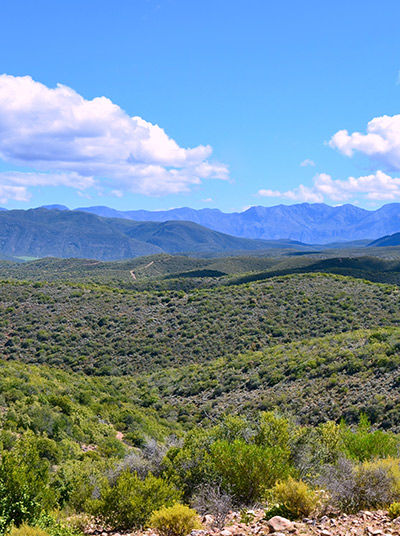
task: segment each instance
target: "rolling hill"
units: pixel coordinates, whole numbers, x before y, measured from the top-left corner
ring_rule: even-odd
[[[385,236],[382,237],[368,244],[368,247],[388,247],[399,246],[400,244],[400,231],[399,233],[395,233],[391,235]]]
[[[0,287],[0,350],[3,357],[35,364],[42,363],[96,375],[119,375],[207,361],[298,340],[359,329],[368,329],[381,326],[396,326],[400,324],[398,288],[335,275],[317,274],[294,274],[251,283],[188,290],[152,291],[121,290],[111,286],[65,282],[53,282],[3,281]]]

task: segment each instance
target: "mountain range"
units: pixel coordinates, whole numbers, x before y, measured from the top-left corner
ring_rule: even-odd
[[[62,257],[91,258],[101,260],[116,260],[160,253],[222,254],[230,252],[254,251],[265,250],[271,247],[299,247],[303,245],[288,241],[270,242],[236,237],[208,229],[193,222],[139,222],[123,219],[102,217],[84,212],[38,208],[39,209],[0,211],[0,254],[1,258],[26,257],[43,257],[47,256]]]
[[[254,206],[242,212],[225,213],[217,209],[203,209],[197,210],[185,207],[162,211],[153,211],[139,210],[121,211],[103,206],[80,207],[76,210],[90,213],[109,218],[119,218],[137,221],[163,222],[168,221],[190,221],[216,231],[244,238],[269,240],[286,239],[312,244],[323,244],[332,242],[349,241],[368,239],[372,240],[400,231],[400,203],[387,204],[375,211],[371,211],[348,204],[335,207],[324,204],[315,204],[303,203],[292,205],[279,205],[270,207]],[[51,205],[46,208],[69,210],[62,205]]]
[[[106,207],[86,207],[72,211],[60,204],[26,210],[0,210],[0,258],[33,257],[88,258],[111,261],[161,253],[201,255],[220,255],[263,252],[273,249],[298,250],[299,254],[314,251],[325,242],[324,249],[329,248],[400,245],[400,212],[400,204],[387,205],[376,211],[369,211],[349,205],[334,207],[321,204],[301,204],[292,206],[254,207],[242,213],[227,214],[215,209],[194,210],[184,208],[161,212],[139,211],[122,212]],[[216,228],[230,232],[222,232]]]

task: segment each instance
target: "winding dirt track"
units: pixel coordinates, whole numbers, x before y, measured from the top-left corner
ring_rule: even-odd
[[[133,280],[137,280],[135,272],[132,270],[131,269],[130,274]],[[154,264],[154,261],[152,261],[150,262],[142,268],[144,268],[145,269],[149,267],[153,264]]]

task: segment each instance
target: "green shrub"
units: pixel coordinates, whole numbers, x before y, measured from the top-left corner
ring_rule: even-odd
[[[316,508],[318,504],[318,493],[309,487],[305,482],[293,479],[291,476],[288,480],[279,482],[270,490],[271,501],[282,507],[287,517],[291,519],[298,519],[304,517],[308,517]]]
[[[360,461],[364,461],[371,460],[378,457],[383,458],[390,456],[396,456],[399,449],[399,438],[393,434],[379,430],[371,431],[371,426],[366,415],[361,415],[359,424],[355,432],[349,428],[342,425],[342,437],[344,445],[344,450],[346,455],[351,458]]]
[[[149,524],[154,529],[162,536],[185,536],[195,529],[200,529],[202,526],[196,511],[183,504],[178,504],[168,507],[164,507],[154,512],[151,517]]]
[[[70,525],[62,519],[61,521],[57,519],[54,515],[47,514],[42,512],[39,517],[34,521],[34,526],[44,531],[51,536],[81,536],[83,532],[82,528],[75,527]]]
[[[0,533],[5,530],[12,523],[18,527],[25,522],[30,524],[42,511],[51,507],[54,503],[54,495],[49,485],[49,463],[40,459],[34,436],[29,435],[20,439],[11,451],[2,452],[0,463]]]
[[[100,498],[91,502],[91,512],[108,525],[113,528],[122,530],[143,527],[148,521],[153,511],[165,506],[170,506],[180,499],[180,494],[175,487],[164,480],[156,477],[150,473],[145,479],[141,480],[136,473],[132,473],[125,471],[119,475],[114,485],[107,484],[103,485],[100,491]]]
[[[271,447],[253,444],[238,439],[232,442],[224,441],[217,441],[211,445],[210,453],[211,463],[217,477],[216,480],[220,479],[223,488],[231,494],[237,504],[252,505],[262,499],[267,489],[274,485],[278,479],[287,476],[290,472],[290,467],[285,454],[277,447]]]
[[[388,509],[389,516],[393,519],[400,517],[400,502],[395,502],[391,504]]]

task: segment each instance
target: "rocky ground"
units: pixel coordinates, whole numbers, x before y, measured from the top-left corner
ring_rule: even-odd
[[[214,530],[209,526],[203,531],[196,531],[192,536],[208,535],[223,536],[245,536],[271,534],[275,536],[288,535],[321,536],[364,535],[368,536],[381,535],[400,536],[400,518],[392,520],[385,511],[378,511],[372,512],[364,511],[354,515],[342,514],[336,517],[324,516],[318,519],[306,519],[296,522],[292,522],[287,519],[277,516],[267,520],[262,511],[255,511],[252,523],[240,523],[240,514],[232,514],[226,526],[221,530]]]
[[[326,516],[293,522],[278,516],[269,519],[265,518],[264,510],[248,511],[251,521],[243,522],[241,514],[234,512],[229,515],[222,529],[215,528],[212,516],[206,516],[202,519],[204,529],[192,531],[191,536],[261,536],[269,534],[276,536],[380,536],[400,536],[400,518],[392,520],[386,511],[363,511],[353,515],[342,514],[334,517]],[[108,532],[96,529],[89,530],[88,533],[101,536],[123,536],[122,534]],[[124,534],[124,536],[157,536],[152,529],[148,529],[144,532]]]

